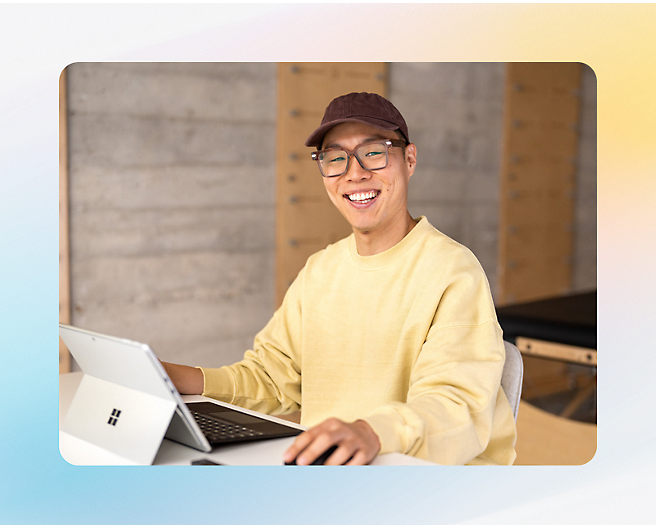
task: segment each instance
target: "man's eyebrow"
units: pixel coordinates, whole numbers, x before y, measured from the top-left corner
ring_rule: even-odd
[[[373,136],[368,138],[367,138],[360,142],[358,145],[369,142],[370,141],[382,140],[389,139],[382,136]],[[325,150],[333,148],[337,148],[341,149],[343,148],[340,144],[336,143],[334,143],[326,146],[324,146],[322,150]]]

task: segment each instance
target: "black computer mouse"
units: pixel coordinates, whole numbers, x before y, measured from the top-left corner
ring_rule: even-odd
[[[313,461],[310,465],[323,465],[328,458],[337,448],[337,446],[332,446],[322,454]],[[297,465],[295,458],[292,462],[285,462],[285,465]]]

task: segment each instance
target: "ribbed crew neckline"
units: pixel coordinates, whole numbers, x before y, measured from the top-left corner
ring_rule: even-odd
[[[368,271],[381,269],[394,263],[408,253],[421,237],[423,232],[431,227],[426,217],[421,216],[414,220],[418,222],[415,226],[401,241],[391,248],[381,253],[370,256],[362,256],[358,254],[354,234],[350,234],[348,246],[350,257],[354,265],[361,270]]]

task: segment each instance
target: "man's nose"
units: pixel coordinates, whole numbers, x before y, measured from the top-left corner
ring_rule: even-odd
[[[357,158],[352,154],[345,176],[348,181],[360,181],[371,178],[371,172],[363,168]]]

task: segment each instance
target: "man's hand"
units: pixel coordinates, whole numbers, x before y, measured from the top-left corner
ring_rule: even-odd
[[[326,460],[325,465],[362,465],[367,464],[373,460],[380,450],[380,442],[376,434],[367,422],[360,420],[351,423],[347,423],[335,418],[331,418],[297,436],[295,442],[284,454],[284,462],[291,462],[296,458],[297,465],[308,465],[332,446],[337,445],[338,447],[330,457]]]
[[[202,371],[198,368],[183,365],[161,362],[171,380],[180,394],[202,394],[204,387],[204,377]]]

